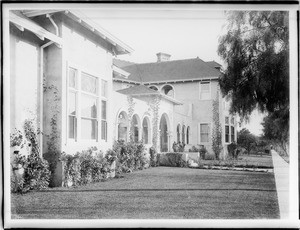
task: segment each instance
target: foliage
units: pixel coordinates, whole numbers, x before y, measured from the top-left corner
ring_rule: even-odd
[[[232,143],[227,146],[228,152],[230,157],[235,158],[237,158],[237,153],[236,155],[237,151],[237,144],[233,142],[234,143]]]
[[[180,141],[176,143],[175,140],[172,146],[174,152],[184,152],[185,147],[185,143],[181,143]]]
[[[215,155],[213,154],[205,154],[204,159],[205,160],[215,160]]]
[[[10,134],[10,146],[12,147],[17,146],[21,146],[22,148],[23,136],[23,135],[21,131],[15,128],[13,133]]]
[[[58,120],[60,111],[59,106],[59,101],[61,100],[57,86],[53,85],[54,84],[48,85],[44,82],[43,87],[44,85],[44,93],[49,93],[53,94],[49,97],[47,99],[50,106],[50,112],[49,116],[51,116],[49,123],[50,123],[51,129],[50,133],[41,133],[46,137],[47,141],[47,148],[44,152],[43,156],[49,163],[49,168],[51,172],[50,184],[48,185],[51,187],[55,186],[54,181],[55,169],[56,171],[57,164],[61,156],[61,152],[59,150],[60,136],[60,132],[58,129]]]
[[[134,140],[134,132],[132,123],[132,119],[134,112],[134,108],[136,103],[134,102],[132,97],[131,96],[127,96],[128,106],[128,115],[130,127],[129,128],[129,140],[132,141]]]
[[[155,167],[158,166],[157,154],[156,149],[154,146],[152,146],[149,151],[150,151],[150,165],[151,167]]]
[[[94,182],[98,182],[102,180],[107,178],[109,173],[111,172],[111,165],[113,161],[113,158],[110,151],[107,156],[103,157],[103,153],[101,151],[97,151],[97,147],[93,147],[83,151],[76,153],[73,157],[73,155],[62,153],[60,160],[64,162],[64,172],[63,185],[67,187],[71,185],[73,186],[82,185]]]
[[[219,106],[219,94],[217,90],[217,95],[215,100],[213,100],[213,119],[214,125],[213,123],[212,140],[212,149],[214,153],[217,160],[218,160],[221,152],[223,148],[222,143],[222,129],[220,121]]]
[[[268,140],[275,142],[282,148],[284,152],[288,155],[288,151],[287,147],[289,139],[289,126],[288,128],[289,122],[289,113],[288,109],[283,111],[277,111],[273,113],[270,114],[264,118],[262,123],[263,129],[263,137]]]
[[[116,152],[116,173],[119,174],[131,172],[134,170],[144,169],[148,163],[146,156],[145,148],[143,143],[141,142],[136,143],[134,142],[127,142],[127,143],[122,140],[119,140],[114,143],[112,151]]]
[[[220,80],[221,89],[225,95],[229,94],[232,99],[231,111],[239,113],[243,117],[247,117],[257,106],[260,111],[272,112],[286,108],[289,103],[289,32],[288,11],[233,11],[227,12],[228,20],[228,32],[220,38],[219,42],[218,53],[227,65],[224,75]]]
[[[159,111],[161,99],[161,96],[155,96],[152,101],[147,104],[149,105],[151,112],[152,110],[152,123],[153,129],[152,127],[153,133],[152,142],[155,149],[157,152],[159,133],[158,135],[159,127]]]
[[[170,153],[160,154],[160,160],[159,164],[162,166],[179,167],[187,167],[187,163],[182,159],[182,155],[183,154],[175,152],[177,153]]]
[[[21,178],[17,178],[16,172],[15,171],[12,180],[16,182],[13,186],[12,189],[13,192],[19,192],[24,193],[30,190],[39,190],[48,188],[51,172],[50,174],[48,162],[40,157],[40,153],[37,138],[37,132],[32,119],[26,119],[23,126],[26,139],[31,142],[32,150],[28,157],[17,155],[14,160],[13,165],[17,165],[17,169],[23,169],[24,172]],[[13,170],[17,170],[14,168],[13,166]]]
[[[189,152],[199,152],[200,154],[200,159],[205,159],[205,155],[208,153],[207,150],[204,145],[199,145],[196,147],[197,146],[192,146],[190,150],[189,148]]]
[[[239,146],[245,148],[247,151],[249,155],[251,150],[256,144],[257,140],[256,136],[251,133],[248,129],[244,128],[238,132],[237,143]]]

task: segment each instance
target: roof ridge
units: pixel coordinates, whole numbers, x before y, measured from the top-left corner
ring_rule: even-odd
[[[181,59],[173,60],[158,62],[154,62],[138,63],[133,63],[136,65],[140,65],[155,64],[161,64],[168,63],[173,62],[171,63],[183,61],[198,60],[203,62],[206,63],[206,62],[201,59],[196,57],[196,58]]]

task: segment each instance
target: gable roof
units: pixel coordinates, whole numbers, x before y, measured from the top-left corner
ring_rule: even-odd
[[[139,86],[134,86],[116,91],[116,92],[121,93],[126,95],[135,96],[145,96],[158,95],[165,99],[166,100],[176,105],[180,105],[183,104],[179,101],[173,98],[163,94],[158,91],[151,89],[144,85],[137,85]]]
[[[64,14],[84,27],[90,30],[96,35],[107,41],[109,43],[115,48],[114,51],[117,55],[122,54],[127,54],[133,52],[133,49],[111,34],[103,28],[93,21],[89,19],[90,18],[81,12],[82,11],[76,10],[63,10],[59,9],[61,10],[23,10],[21,11],[23,15],[29,18],[32,18],[37,16],[50,14],[59,13],[59,12]]]
[[[190,59],[170,61],[152,63],[134,64],[119,66],[121,68],[130,73],[128,80],[139,82],[146,84],[162,82],[179,81],[195,80],[212,79],[212,78],[217,79],[221,74],[221,72],[214,68],[210,67],[207,63],[202,60],[198,58],[193,58],[195,59]],[[121,60],[116,59],[114,62],[115,65],[121,65],[125,63]]]

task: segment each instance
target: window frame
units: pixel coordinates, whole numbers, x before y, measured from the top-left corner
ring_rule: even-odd
[[[224,119],[224,125],[225,129],[224,136],[225,140],[223,141],[227,144],[229,144],[231,140],[230,129],[230,118],[229,116],[225,116]],[[226,130],[226,129],[228,126],[228,133],[227,135]],[[228,142],[227,140],[226,142],[226,137],[228,135]],[[228,119],[228,122],[225,121]]]
[[[101,112],[100,117],[101,125],[100,130],[101,128],[101,133],[100,133],[101,135],[100,140],[107,142],[107,136],[108,132],[107,125],[108,124],[107,122],[108,102],[108,81],[104,79],[100,79],[101,81],[101,88],[100,86],[101,90],[100,94],[101,106]],[[104,119],[102,119],[102,101],[105,101],[106,107],[106,118]],[[105,82],[106,82],[106,87],[105,92],[106,90],[106,95],[102,95],[102,83]],[[104,120],[105,127],[104,129],[105,133],[104,138],[103,140],[102,126]]]
[[[102,126],[101,121],[102,112],[101,103],[102,98],[101,95],[102,91],[100,85],[102,80],[108,81],[98,74],[93,72],[94,71],[89,71],[79,65],[67,61],[66,66],[66,123],[66,137],[67,143],[100,143],[105,140],[101,140],[101,134],[102,136],[101,130]],[[82,138],[82,128],[81,130],[82,124],[81,120],[87,117],[82,117],[81,110],[82,95],[93,96],[96,100],[97,105],[97,115],[95,120],[97,121],[96,134],[96,139],[86,139]],[[77,120],[75,136],[77,138],[69,138],[69,128],[70,130],[69,121],[69,108],[70,104],[69,102],[70,96],[70,92],[76,92],[76,120]],[[96,94],[90,93],[85,91],[81,89],[81,83],[82,73],[97,78]],[[76,90],[73,88],[69,87],[69,69],[71,68],[77,70],[77,77],[76,82],[77,86]],[[106,105],[108,108],[108,104],[106,101]],[[106,94],[109,94],[108,89]],[[108,98],[105,99],[108,101]]]
[[[209,122],[203,122],[199,123],[198,129],[199,137],[198,135],[198,140],[199,144],[208,144],[210,143],[211,131],[211,123]],[[201,131],[201,125],[206,125],[204,124],[208,125],[208,141],[206,142],[202,141],[201,134],[202,134]]]
[[[211,95],[211,81],[200,81],[199,84],[199,100],[203,101],[210,100],[211,100],[212,96]],[[207,84],[209,85],[209,98],[207,99],[202,99],[201,94],[202,96],[202,89],[201,85],[204,84],[202,85]]]

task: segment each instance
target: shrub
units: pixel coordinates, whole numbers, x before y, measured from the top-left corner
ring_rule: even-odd
[[[49,166],[48,162],[40,157],[39,148],[37,138],[37,132],[35,128],[33,120],[28,119],[24,121],[24,126],[23,126],[26,139],[31,142],[32,147],[32,151],[27,157],[19,155],[15,156],[14,163],[13,161],[13,166],[17,166],[19,169],[21,168],[25,169],[23,174],[20,178],[15,174],[17,173],[13,173],[12,184],[12,192],[19,192],[24,193],[30,190],[38,190],[45,189],[48,187],[51,174],[49,170]],[[14,167],[13,170],[17,170]]]
[[[237,158],[237,154],[235,153],[237,153],[236,148],[237,150],[237,144],[233,142],[234,143],[229,144],[227,148],[228,148],[228,152],[230,157],[235,158]]]
[[[13,133],[10,134],[10,146],[12,147],[17,146],[21,146],[21,145],[23,141],[23,135],[21,131],[15,128]]]
[[[179,167],[187,167],[187,163],[182,159],[182,154],[180,153],[167,153],[165,154],[160,154],[160,160],[159,164],[162,166]]]
[[[177,144],[174,140],[174,142],[172,146],[174,152],[184,152],[185,144],[186,143],[181,143],[180,140]]]
[[[82,152],[78,152],[73,156],[69,154],[62,154],[61,159],[64,163],[64,172],[63,185],[68,186],[72,185],[74,186],[87,184],[88,183],[97,182],[107,178],[110,171],[110,167],[113,161],[112,154],[111,150],[108,151],[108,156],[103,157],[103,153],[101,151],[97,151],[97,147],[93,147],[83,151]]]
[[[205,159],[205,155],[207,152],[207,148],[206,150],[205,146],[201,145],[196,146],[198,147],[194,146],[192,146],[190,150],[189,148],[189,152],[199,152],[200,154],[200,159]]]
[[[148,164],[146,156],[145,148],[142,142],[130,142],[126,143],[122,140],[114,142],[113,150],[116,154],[116,173],[118,174],[131,172],[134,170],[142,169],[146,166],[147,162]]]
[[[215,155],[213,154],[206,154],[204,158],[206,160],[215,160]]]
[[[154,146],[152,146],[149,151],[150,151],[150,165],[151,167],[155,167],[158,166],[157,152]]]

